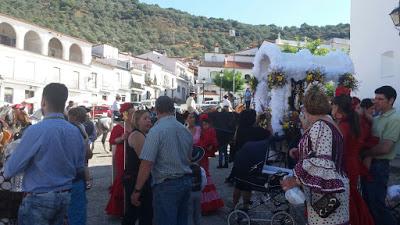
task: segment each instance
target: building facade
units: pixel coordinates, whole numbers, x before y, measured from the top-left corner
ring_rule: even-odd
[[[198,73],[198,103],[201,103],[205,101],[211,101],[220,100],[220,97],[226,94],[225,90],[221,89],[216,85],[214,84],[213,80],[219,77],[220,73],[226,70],[231,71],[235,70],[241,73],[243,77],[243,79],[247,80],[254,75],[252,75],[253,61],[258,48],[253,48],[242,51],[229,55],[218,53],[218,49],[217,47],[214,53],[205,53],[204,59],[199,66]],[[242,92],[243,90],[239,91],[235,90],[236,93]],[[244,90],[248,86],[245,84]]]
[[[400,94],[400,88],[398,84],[400,83],[400,64],[398,63],[400,59],[400,40],[399,31],[395,29],[394,25],[389,15],[391,11],[399,6],[398,0],[372,0],[368,1],[358,0],[351,0],[351,37],[350,41],[351,45],[350,55],[355,67],[355,73],[360,83],[358,92],[356,94],[362,98],[370,97],[374,97],[374,90],[379,87],[385,85],[390,85],[396,88],[398,94]],[[395,104],[400,107],[400,102],[398,99]]]
[[[164,94],[174,99],[176,103],[184,103],[190,91],[194,91],[195,87],[194,86],[195,83],[194,72],[191,68],[190,65],[179,58],[172,58],[155,51],[150,52],[137,56],[143,59],[149,60],[162,66],[161,79],[163,79],[163,83],[161,85],[161,91],[163,87]]]
[[[116,95],[120,95],[123,101],[140,101],[145,91],[145,68],[141,65],[132,64],[117,48],[107,45],[94,45],[86,41],[72,37],[14,18],[0,14],[0,102],[4,104],[29,103],[31,111],[40,107],[40,103],[43,87],[47,84],[53,82],[65,83],[69,90],[69,99],[79,104],[89,105],[98,104],[112,104]]]
[[[0,14],[0,73],[1,79],[0,98],[2,102],[7,104],[20,103],[25,100],[37,107],[40,103],[40,99],[43,87],[47,84],[53,82],[61,82],[66,84],[69,88],[71,96],[81,95],[90,98],[91,94],[89,90],[87,81],[91,74],[91,50],[92,44],[86,41],[75,38],[50,30],[7,16]]]

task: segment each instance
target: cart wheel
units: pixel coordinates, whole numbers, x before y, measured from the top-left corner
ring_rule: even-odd
[[[229,214],[227,219],[228,225],[250,225],[250,219],[247,213],[241,210],[234,210]]]
[[[293,217],[289,214],[283,211],[281,211],[274,214],[271,219],[271,225],[295,225],[295,221]]]

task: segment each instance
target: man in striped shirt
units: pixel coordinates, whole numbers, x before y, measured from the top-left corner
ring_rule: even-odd
[[[145,141],[140,157],[142,161],[140,167],[138,177],[135,186],[135,190],[131,197],[133,204],[137,206],[141,204],[139,200],[141,190],[145,182],[148,178],[151,171],[152,179],[154,218],[156,224],[171,225],[187,225],[188,221],[188,210],[187,208],[192,185],[190,165],[193,141],[191,133],[181,124],[177,121],[174,115],[174,105],[172,100],[166,96],[160,96],[156,102],[156,110],[158,120],[148,134]]]

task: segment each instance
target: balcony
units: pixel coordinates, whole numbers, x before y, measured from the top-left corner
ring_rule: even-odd
[[[131,84],[131,89],[137,89],[144,90],[143,84],[132,81]]]
[[[153,83],[153,81],[149,75],[146,75],[145,78],[145,83],[147,86],[151,86]]]

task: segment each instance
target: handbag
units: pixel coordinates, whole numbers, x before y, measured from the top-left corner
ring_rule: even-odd
[[[341,204],[339,200],[339,199],[336,198],[334,194],[330,193],[328,194],[324,194],[320,199],[313,203],[312,200],[312,192],[311,194],[311,205],[315,212],[322,218],[326,218],[336,210]]]

